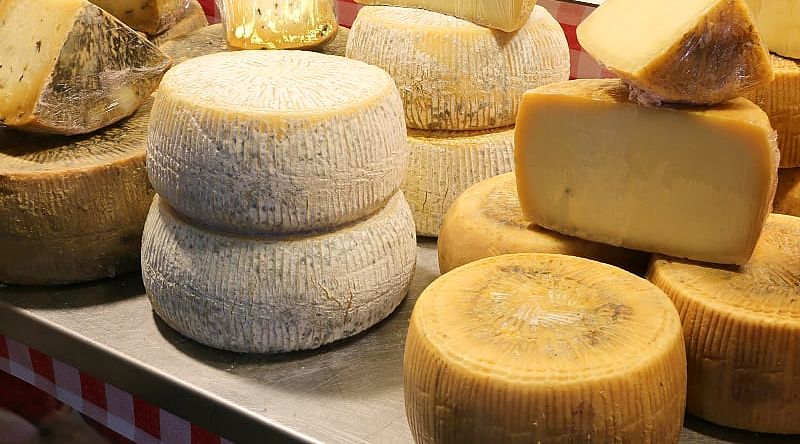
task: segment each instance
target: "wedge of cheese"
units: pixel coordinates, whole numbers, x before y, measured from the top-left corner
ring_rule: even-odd
[[[415,268],[417,247],[411,215],[402,193],[398,193],[375,215],[339,230],[311,236],[271,237],[240,237],[226,236],[196,227],[178,216],[163,200],[156,198],[145,226],[142,253],[142,267],[144,284],[155,312],[177,331],[203,344],[232,351],[266,353],[311,349],[363,331],[388,316],[405,297]]]
[[[438,259],[440,272],[446,273],[455,268],[484,258],[514,253],[551,253],[585,257],[618,266],[634,273],[644,275],[650,258],[650,254],[619,248],[562,235],[539,227],[529,221],[522,213],[517,195],[515,176],[513,172],[487,179],[469,188],[456,199],[447,212],[439,234],[438,245]]]
[[[537,0],[395,0],[355,0],[359,3],[366,5],[381,5],[420,8],[460,18],[482,26],[508,32],[516,31],[524,26],[536,3]]]
[[[178,211],[194,222],[232,233],[294,233],[328,229],[355,221],[377,211],[398,190],[406,170],[408,154],[402,104],[393,81],[382,69],[349,59],[303,51],[238,51],[209,55],[189,60],[168,71],[156,94],[148,146],[148,170],[155,190]]]
[[[541,85],[569,79],[570,64],[569,51],[564,33],[558,22],[542,7],[536,7],[521,30],[515,33],[506,34],[446,15],[419,9],[377,6],[368,6],[361,9],[352,27],[347,46],[347,56],[385,69],[395,79],[404,103],[408,128],[433,130],[479,130],[513,125],[522,95],[528,89]]]
[[[773,81],[748,92],[744,96],[760,106],[768,115],[772,126],[778,133],[778,146],[781,153],[780,168],[800,167],[800,61],[780,57],[772,54],[770,58],[775,76]]]
[[[541,87],[525,94],[516,129],[516,168],[519,197],[524,214],[538,225],[565,234],[622,247],[723,264],[744,264],[749,259],[772,204],[777,180],[778,153],[774,133],[764,112],[750,101],[740,98],[712,107],[651,107],[629,102],[627,89],[620,80],[579,80]]]
[[[209,25],[205,12],[200,4],[197,0],[192,0],[184,16],[177,22],[168,29],[151,38],[152,42],[159,46],[165,42],[187,34],[195,30],[205,27]]]
[[[437,236],[446,212],[459,195],[469,187],[485,179],[513,170],[513,151],[514,127],[496,130],[451,132],[409,130],[408,144],[410,153],[407,173],[401,185],[414,215],[418,236]]]
[[[142,229],[153,194],[145,169],[145,147],[151,101],[147,102],[133,116],[89,136],[70,137],[32,134],[6,128],[0,130],[0,282],[12,284],[41,285],[74,283],[111,277],[138,269]]]
[[[778,175],[778,184],[773,207],[773,212],[795,216],[800,216],[800,168],[787,168],[785,169],[780,169]]]
[[[167,30],[185,16],[187,11],[191,7],[192,0],[89,0],[93,3],[104,9],[135,30],[152,35],[158,34]]]
[[[648,103],[675,102],[699,104],[713,104],[740,96],[746,91],[771,80],[773,76],[766,48],[756,29],[751,12],[743,0],[607,0],[577,27],[577,37],[583,48],[597,60],[636,88],[632,91],[639,101]]]
[[[434,281],[418,298],[411,317],[404,356],[404,387],[406,412],[416,443],[560,443],[583,442],[677,443],[682,427],[686,389],[686,360],[679,316],[668,297],[654,285],[618,268],[581,258],[547,254],[512,254],[484,259],[453,270]]]
[[[796,0],[746,0],[755,17],[759,32],[764,39],[770,51],[774,52],[783,56],[800,59],[800,1]]]
[[[62,134],[88,133],[109,125],[133,113],[157,86],[162,75],[170,67],[170,60],[151,43],[107,13],[84,0],[4,0],[0,6],[0,73],[0,123],[26,130]]]
[[[789,434],[800,434],[800,296],[800,219],[792,216],[771,215],[752,258],[744,267],[718,267],[657,256],[651,265],[648,277],[672,298],[682,318],[688,359],[688,391],[687,408],[690,413],[717,424],[759,432]]]

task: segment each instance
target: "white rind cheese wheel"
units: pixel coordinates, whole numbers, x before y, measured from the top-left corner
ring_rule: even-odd
[[[800,168],[788,168],[784,169],[780,169],[778,175],[778,184],[773,206],[773,212],[783,214],[795,216],[800,216]]]
[[[772,214],[768,220],[755,252],[749,263],[740,268],[714,266],[656,256],[649,272],[649,278],[672,298],[681,316],[687,349],[688,367],[688,389],[687,410],[694,415],[721,425],[765,433],[800,434],[800,218]]]
[[[241,51],[209,55],[189,60],[167,72],[156,95],[148,141],[148,171],[155,189],[174,209],[196,223],[231,233],[294,233],[328,229],[360,219],[378,210],[398,189],[407,167],[408,149],[400,99],[393,80],[379,68],[344,58],[302,51]]]
[[[142,229],[153,194],[145,169],[145,149],[150,107],[150,101],[129,118],[89,136],[64,137],[25,133],[6,128],[0,130],[0,282],[30,285],[65,284],[111,277],[138,269]]]
[[[209,25],[205,12],[200,4],[197,0],[192,1],[184,16],[176,23],[171,27],[158,35],[151,38],[152,42],[159,46],[165,42],[187,34],[195,30],[200,29]]]
[[[615,265],[637,274],[645,273],[651,254],[611,246],[562,235],[539,227],[527,220],[522,212],[517,194],[515,173],[511,172],[485,180],[469,188],[457,198],[448,211],[439,234],[438,245],[439,270],[444,274],[465,264],[489,257],[515,253],[552,253],[584,257]]]
[[[532,442],[561,443],[587,442],[676,443],[681,433],[686,392],[686,363],[679,315],[663,292],[648,282],[621,269],[582,258],[547,254],[516,254],[489,258],[468,264],[440,277],[423,292],[414,307],[407,337],[404,362],[405,406],[412,432],[417,443],[509,443]]]
[[[396,6],[425,9],[449,15],[487,27],[507,32],[513,32],[524,26],[537,0],[356,0],[357,3],[368,5],[379,5]]]
[[[469,187],[485,179],[511,171],[514,164],[513,153],[514,127],[497,130],[466,132],[437,132],[409,131],[408,144],[410,152],[408,170],[401,186],[414,215],[418,236],[438,236],[443,219],[450,206],[461,193]]]
[[[410,212],[401,192],[397,193],[380,212],[355,224],[332,232],[304,237],[249,238],[226,236],[201,229],[187,223],[158,198],[154,202],[144,231],[142,265],[144,283],[155,312],[177,331],[203,344],[232,351],[265,353],[311,349],[361,332],[388,316],[406,296],[415,267],[417,246]]]
[[[558,22],[541,6],[536,6],[527,23],[518,32],[506,34],[446,15],[419,9],[377,6],[367,6],[362,8],[353,24],[347,46],[347,56],[384,68],[395,80],[404,102],[408,128],[434,130],[479,130],[513,125],[522,95],[526,90],[549,83],[563,81],[569,78],[570,64],[569,51],[565,35]]]

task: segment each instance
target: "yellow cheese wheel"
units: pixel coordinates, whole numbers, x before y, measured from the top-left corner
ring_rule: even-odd
[[[663,292],[645,280],[613,266],[571,256],[546,254],[515,254],[482,259],[441,276],[422,293],[413,310],[405,349],[404,380],[406,412],[416,443],[479,443],[677,442],[682,426],[686,388],[686,364],[679,315]]]
[[[800,168],[789,168],[785,169],[780,169],[778,175],[778,184],[776,194],[774,201],[773,212],[795,216],[800,216]]]
[[[751,261],[741,268],[709,265],[657,256],[651,265],[648,277],[673,299],[682,319],[688,358],[688,389],[687,410],[692,414],[721,425],[760,432],[800,434],[800,218],[773,214],[769,218]]]

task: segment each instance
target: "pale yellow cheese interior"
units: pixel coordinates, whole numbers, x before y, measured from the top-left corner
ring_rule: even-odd
[[[770,50],[785,57],[800,58],[800,1],[796,0],[746,0],[754,14],[760,32]]]

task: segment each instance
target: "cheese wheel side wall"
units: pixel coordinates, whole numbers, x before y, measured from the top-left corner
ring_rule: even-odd
[[[779,176],[777,189],[774,201],[773,212],[795,216],[800,216],[800,168],[787,168],[779,170]]]

